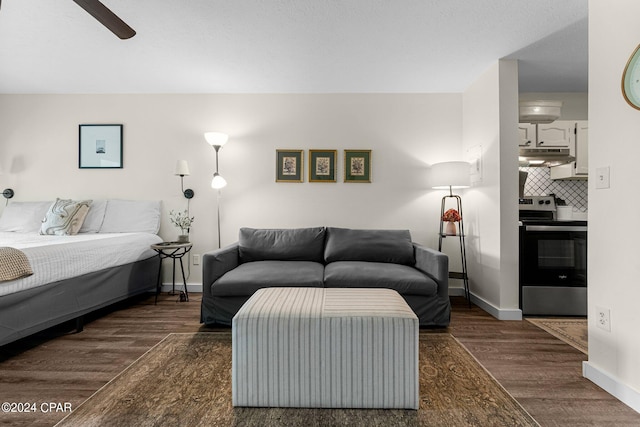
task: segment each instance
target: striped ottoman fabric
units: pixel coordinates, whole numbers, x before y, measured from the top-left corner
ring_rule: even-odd
[[[233,318],[232,329],[233,341],[232,390],[234,406],[279,407],[365,408],[418,408],[418,318],[398,293],[387,289],[303,288],[265,288],[255,293]]]

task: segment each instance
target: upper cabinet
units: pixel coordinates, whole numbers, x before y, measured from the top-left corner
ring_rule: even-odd
[[[572,123],[574,123],[575,143],[571,151],[571,155],[575,157],[575,161],[564,165],[556,166],[550,168],[551,175],[551,179],[556,180],[583,180],[588,178],[588,121],[577,121]]]
[[[560,147],[571,148],[574,142],[575,122],[573,121],[556,121],[549,124],[537,124],[537,146],[541,148],[548,147]]]
[[[519,123],[519,146],[533,148],[559,147],[568,148],[573,148],[574,144],[575,130],[575,126],[576,122],[572,121],[556,121],[548,124],[541,124]]]
[[[519,133],[519,146],[524,147],[535,147],[537,142],[536,137],[536,125],[528,123],[519,123],[518,129]]]

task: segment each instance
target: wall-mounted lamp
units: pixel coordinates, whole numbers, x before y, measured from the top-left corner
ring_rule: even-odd
[[[181,189],[185,198],[190,199],[194,197],[194,191],[191,189],[184,189],[184,186],[183,182],[184,176],[189,176],[190,174],[188,164],[186,160],[178,160],[176,164],[175,175],[180,176],[181,178]]]
[[[7,199],[9,199],[13,197],[14,195],[14,191],[11,189],[8,188],[4,190],[3,191],[2,195]]]
[[[220,132],[206,132],[204,135],[207,142],[214,148],[216,155],[216,167],[211,184],[211,188],[218,190],[217,195],[217,220],[218,248],[222,247],[221,246],[220,217],[220,190],[226,186],[227,184],[226,180],[219,174],[218,155],[220,148],[226,144],[228,140],[228,135]]]

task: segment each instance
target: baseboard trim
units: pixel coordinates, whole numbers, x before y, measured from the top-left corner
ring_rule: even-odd
[[[522,311],[518,309],[501,309],[472,293],[471,296],[472,303],[478,306],[499,320],[522,320]],[[188,283],[187,286],[188,292],[198,293],[202,293],[202,283]],[[456,287],[454,288],[449,288],[449,296],[465,296],[464,289]],[[163,283],[161,287],[161,292],[166,292],[171,291],[173,286],[172,283]],[[176,290],[182,290],[184,286],[180,283],[176,283]]]
[[[499,308],[480,297],[477,296],[471,293],[471,299],[472,303],[476,305],[491,315],[499,320],[512,321],[521,321],[523,317],[522,316],[522,311],[519,309],[503,309]]]
[[[625,404],[640,414],[640,392],[628,386],[609,374],[589,363],[589,361],[583,361],[583,377],[588,379]]]
[[[187,283],[187,289],[189,293],[202,293],[202,283]],[[173,283],[162,283],[161,288],[161,292],[170,292],[173,288]],[[184,285],[181,283],[176,283],[175,286],[176,291],[180,291],[184,289]]]

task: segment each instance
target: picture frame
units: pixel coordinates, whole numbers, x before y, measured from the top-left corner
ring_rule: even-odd
[[[304,174],[303,176],[304,165],[303,161],[304,157],[304,151],[302,150],[276,149],[276,182],[296,182],[298,183],[303,182]]]
[[[344,183],[371,183],[371,150],[344,150]]]
[[[336,170],[337,150],[323,149],[309,149],[309,182],[315,182],[336,183]]]
[[[79,127],[79,168],[84,169],[112,169],[123,168],[123,124],[81,124]]]

